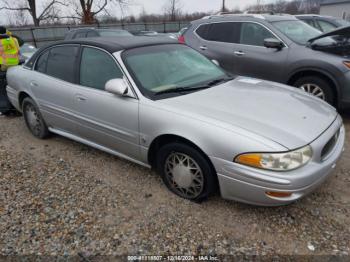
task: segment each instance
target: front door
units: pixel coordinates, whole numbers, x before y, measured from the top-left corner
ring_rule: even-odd
[[[274,34],[261,24],[250,22],[241,22],[240,39],[239,44],[236,45],[233,52],[235,57],[235,72],[239,75],[247,76],[279,82],[284,82],[286,71],[286,62],[288,55],[288,47],[286,46],[280,50],[264,47],[264,40],[268,38],[277,38]]]
[[[100,49],[89,47],[83,47],[81,54],[81,62],[79,71],[79,77],[80,87],[75,91],[74,99],[78,116],[78,124],[79,136],[89,141],[137,159],[139,158],[139,140],[138,111],[139,105],[138,100],[134,97],[120,96],[109,93],[104,90],[105,84],[108,80],[119,78],[123,78],[123,74],[114,58],[108,53]]]

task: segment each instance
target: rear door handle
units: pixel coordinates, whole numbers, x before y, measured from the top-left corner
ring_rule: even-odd
[[[199,48],[202,50],[206,50],[209,49],[205,46],[200,46]]]
[[[87,98],[82,95],[77,95],[75,96],[76,100],[77,100],[81,102],[87,101]]]
[[[246,54],[242,51],[234,51],[234,54],[237,56],[242,56]]]

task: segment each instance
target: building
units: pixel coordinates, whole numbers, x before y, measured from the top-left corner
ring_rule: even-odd
[[[320,14],[323,15],[331,16],[340,18],[348,20],[350,20],[350,0],[323,0],[320,5]]]

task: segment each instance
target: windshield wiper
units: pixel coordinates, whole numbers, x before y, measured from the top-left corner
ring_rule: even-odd
[[[205,89],[210,88],[210,86],[208,85],[203,85],[205,86],[189,87],[179,87],[171,88],[166,90],[160,91],[155,93],[155,95],[160,95],[162,94],[173,93],[190,92]]]
[[[178,87],[172,88],[165,90],[160,91],[155,93],[155,95],[159,95],[163,94],[172,93],[191,92],[200,90],[207,89],[211,87],[220,83],[226,82],[231,80],[235,78],[232,77],[226,77],[224,78],[216,79],[209,82],[204,85],[202,85],[191,87]]]
[[[208,83],[206,84],[211,87],[212,86],[222,83],[230,81],[234,79],[233,77],[223,77],[225,78],[221,78],[213,80]]]

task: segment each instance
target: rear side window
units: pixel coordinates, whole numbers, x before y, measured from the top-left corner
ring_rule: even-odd
[[[78,46],[62,46],[58,47],[51,48],[47,62],[47,66],[46,73],[51,76],[55,77],[68,82],[75,82],[75,72],[76,64],[78,53]]]
[[[37,71],[42,73],[46,73],[47,63],[48,58],[49,54],[49,51],[47,51],[43,53],[39,58],[36,63],[35,67],[35,71]]]
[[[198,28],[196,31],[197,34],[202,38],[207,40],[207,34],[209,30],[210,26],[210,24],[206,24],[202,25],[199,27]]]
[[[276,38],[271,32],[264,27],[259,24],[244,22],[246,23],[242,23],[241,33],[240,42],[241,44],[257,46],[264,46],[264,40],[268,38]]]
[[[93,48],[89,48],[87,47],[83,49],[81,60],[80,73],[80,83],[81,85],[101,90],[105,90],[104,89],[106,82],[112,79],[118,78],[122,78],[124,75],[110,55],[103,51]]]
[[[240,28],[240,23],[236,22],[224,22],[220,23],[215,23],[198,28],[196,32],[199,35],[204,39],[210,41],[222,42],[229,43],[237,43],[239,42]]]

